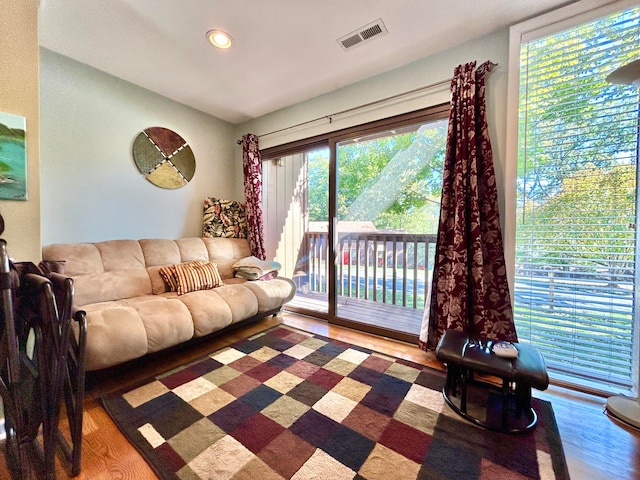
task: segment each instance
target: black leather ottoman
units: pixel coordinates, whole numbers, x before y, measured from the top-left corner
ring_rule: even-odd
[[[441,339],[436,349],[436,357],[447,366],[447,376],[443,394],[446,401],[461,416],[483,427],[504,432],[524,432],[533,428],[537,422],[537,416],[531,405],[531,387],[543,391],[548,387],[549,381],[544,359],[538,350],[530,346],[514,343],[518,351],[517,358],[510,359],[497,356],[492,350],[495,341],[479,337],[470,337],[463,332],[448,329]],[[486,411],[484,419],[469,409],[469,390],[471,386],[486,390],[496,390],[492,397],[498,399],[500,413],[498,418],[489,414],[489,405],[483,405]],[[502,379],[502,389],[497,389],[487,382],[479,382],[475,377],[475,373],[493,376]]]

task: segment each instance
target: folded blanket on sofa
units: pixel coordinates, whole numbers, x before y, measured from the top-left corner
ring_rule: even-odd
[[[250,256],[242,259],[235,263],[233,267],[235,277],[244,278],[250,280],[256,280],[264,278],[274,278],[281,267],[280,263],[273,261],[267,261],[261,260],[254,256]]]

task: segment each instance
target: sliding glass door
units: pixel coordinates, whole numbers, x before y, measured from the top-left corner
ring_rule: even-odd
[[[335,313],[338,320],[354,322],[371,328],[389,330],[411,335],[419,335],[427,287],[431,274],[438,219],[447,123],[445,118],[377,132],[361,137],[345,139],[336,143],[336,171],[337,185],[335,235],[337,253],[335,265],[336,283]]]
[[[448,115],[448,106],[444,105],[424,113],[337,133],[322,142],[283,155],[265,156],[263,163],[265,234],[267,255],[283,264],[282,273],[296,282],[296,295],[286,308],[326,319],[332,322],[407,340],[417,340],[424,307],[425,293],[431,278],[437,228]]]

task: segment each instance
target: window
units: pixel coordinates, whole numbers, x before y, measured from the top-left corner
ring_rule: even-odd
[[[614,68],[640,57],[640,7],[635,7],[580,22],[550,34],[548,30],[541,35],[529,32],[520,43],[519,100],[516,189],[514,308],[517,330],[521,341],[529,341],[542,351],[552,376],[562,381],[601,391],[634,391],[638,365],[636,289],[637,285],[637,176],[639,119],[639,92],[637,87],[610,84],[605,79]]]

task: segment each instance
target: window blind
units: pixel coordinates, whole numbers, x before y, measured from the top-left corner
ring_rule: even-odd
[[[639,111],[638,87],[606,83],[606,76],[618,66],[640,57],[640,8],[632,8],[566,30],[521,44],[518,147],[516,243],[514,294],[514,314],[520,341],[528,341],[542,351],[551,374],[573,383],[607,391],[632,390],[637,376],[636,264],[637,242],[637,175]]]

